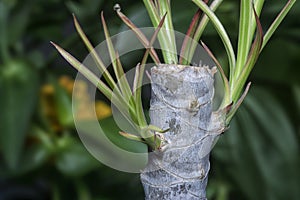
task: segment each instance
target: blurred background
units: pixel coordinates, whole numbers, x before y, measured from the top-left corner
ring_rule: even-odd
[[[71,13],[75,13],[86,33],[95,45],[105,40],[98,13],[103,10],[112,35],[126,29],[113,11],[114,3],[120,3],[123,12],[139,26],[152,26],[141,1],[125,0],[112,1],[104,0],[50,0],[46,1],[34,0],[0,0],[0,200],[66,200],[70,199],[87,200],[143,199],[143,193],[138,174],[129,174],[110,169],[93,158],[86,150],[80,141],[74,127],[71,104],[71,94],[76,73],[57,53],[50,44],[50,40],[57,43],[81,60],[88,54],[77,34],[73,25]],[[231,199],[248,200],[298,200],[300,195],[300,75],[300,3],[296,2],[293,8],[262,53],[250,78],[253,83],[250,92],[241,108],[232,122],[229,130],[221,136],[211,155],[211,167],[208,186],[208,198],[212,200],[227,200]],[[99,121],[107,126],[107,135],[111,135],[113,140],[121,145],[135,145],[118,137],[118,128],[114,126],[109,102],[100,95],[96,102],[88,98],[86,83],[82,82],[80,87],[83,95],[75,97],[82,100],[75,114],[86,120],[90,120],[91,114],[85,112],[85,105],[94,103]],[[216,12],[229,32],[234,45],[237,37],[239,6],[235,0],[226,0]],[[172,0],[175,29],[184,33],[196,8],[192,3]],[[225,65],[225,52],[215,30],[209,25],[202,39],[215,53]],[[263,27],[267,28],[286,1],[267,1],[261,17]],[[133,53],[124,58],[123,63],[127,70],[135,66],[139,60]]]

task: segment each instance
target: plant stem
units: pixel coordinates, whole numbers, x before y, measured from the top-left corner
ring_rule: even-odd
[[[168,140],[167,145],[159,151],[153,152],[149,154],[149,161],[147,166],[140,176],[144,187],[146,200],[172,200],[187,199],[191,200],[206,199],[206,186],[208,177],[209,165],[209,154],[215,142],[219,135],[224,129],[218,125],[223,124],[225,118],[220,118],[212,112],[213,84],[213,76],[214,72],[207,68],[175,65],[160,65],[151,69],[152,88],[152,92],[150,112],[151,124],[164,129],[171,129],[162,135]]]

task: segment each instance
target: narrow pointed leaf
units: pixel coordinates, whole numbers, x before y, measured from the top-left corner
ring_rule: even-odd
[[[144,4],[154,26],[158,24],[159,24],[159,17],[156,6],[154,5],[153,1],[149,0],[143,0]]]
[[[203,1],[199,0],[192,0],[208,17],[212,22],[222,41],[225,47],[228,57],[230,69],[230,77],[232,77],[232,71],[234,71],[236,59],[235,61],[235,55],[231,42],[227,33],[222,24],[218,18],[214,13]]]
[[[170,58],[173,63],[178,63],[177,52],[176,42],[175,38],[173,25],[172,16],[170,5],[170,0],[160,0],[159,2],[160,16],[166,18],[165,23],[163,23],[164,31],[159,34],[164,34],[164,37],[159,40],[162,42],[167,42],[166,46],[163,47],[169,47],[166,49],[171,51],[164,52],[170,57]],[[157,28],[159,26],[158,24]]]
[[[50,43],[58,50],[58,51],[67,62],[81,73],[98,88],[108,99],[111,99],[112,95],[112,90],[108,87],[97,77],[85,66],[70,54],[60,47],[53,42]]]
[[[138,63],[135,69],[135,74],[133,84],[132,92],[135,93],[137,89],[138,85],[138,80],[140,76],[140,63]]]
[[[269,28],[265,34],[263,40],[263,42],[261,50],[262,50],[273,34],[285,17],[292,7],[296,1],[297,0],[289,0],[287,3],[278,15]]]
[[[165,14],[161,20],[152,37],[150,41],[149,45],[146,50],[142,61],[140,67],[138,75],[139,75],[137,80],[136,89],[134,97],[136,104],[136,109],[139,122],[140,125],[145,126],[147,125],[142,105],[141,96],[141,92],[144,72],[145,70],[145,66],[148,56],[153,44],[154,43],[161,28],[165,20],[166,14]]]
[[[5,64],[6,65],[1,64],[0,71],[0,89],[1,93],[0,104],[0,108],[1,112],[0,117],[0,135],[1,167],[5,166],[7,170],[1,170],[0,174],[8,172],[18,174],[28,160],[22,163],[22,158],[24,155],[24,147],[26,142],[27,134],[30,132],[29,129],[32,124],[32,120],[37,107],[38,98],[40,86],[40,75],[37,70],[23,60],[14,59]]]
[[[116,10],[117,13],[121,20],[135,33],[137,37],[146,49],[149,45],[149,41],[148,40],[141,30],[134,25],[132,21],[123,14],[120,10]],[[150,54],[155,63],[157,64],[161,63],[157,54],[155,50],[156,49],[151,49]]]
[[[144,141],[141,137],[128,133],[120,131],[119,134],[128,139],[140,142],[144,142]]]
[[[253,36],[252,36],[250,31],[249,26],[251,23],[253,17],[252,8],[252,1],[250,0],[245,0],[240,2],[240,13],[239,20],[240,18],[239,26],[239,30],[237,58],[237,62],[234,74],[235,76],[240,74],[247,60],[249,50]]]
[[[118,82],[120,82],[119,86],[123,95],[125,99],[125,101],[128,101],[129,100],[131,96],[130,87],[127,80],[120,61],[113,46],[109,32],[104,18],[103,12],[101,12],[101,18],[104,30],[106,40],[110,57],[113,66],[114,72]]]
[[[192,19],[186,34],[181,48],[180,54],[180,58],[179,63],[185,65],[191,64],[189,63],[191,62],[187,60],[190,50],[192,41],[193,42],[195,41],[191,39],[194,37],[194,36],[200,21],[202,13],[201,9],[198,9],[194,15]],[[204,0],[205,3],[208,4],[208,0]],[[196,40],[195,42],[197,42]]]
[[[262,27],[260,23],[259,19],[254,8],[253,9],[257,25],[257,31],[256,36],[251,48],[247,61],[241,74],[238,78],[236,82],[234,82],[235,87],[234,88],[232,92],[232,98],[233,102],[236,102],[248,77],[256,62],[259,56],[263,41],[263,32]]]
[[[127,120],[129,123],[134,124],[132,119],[129,115],[128,113],[131,112],[135,113],[134,112],[134,108],[130,106],[128,102],[124,100],[122,96],[120,96],[117,94],[113,95],[113,94],[112,90],[108,87],[85,66],[76,59],[73,56],[57,45],[55,43],[51,42],[51,43],[66,60],[69,63],[76,69],[81,73],[91,82],[112,102],[123,115]]]
[[[75,16],[76,15],[73,15],[74,23],[77,31],[90,52],[91,52],[93,58],[97,66],[103,74],[103,75],[105,79],[108,83],[110,87],[111,87],[115,94],[115,96],[113,95],[112,94],[113,98],[108,98],[112,101],[113,105],[114,103],[123,114],[126,114],[126,110],[125,106],[127,103],[128,104],[126,100],[124,105],[124,101],[123,104],[123,106],[120,102],[120,99],[123,100],[123,98],[120,90],[116,83],[114,81],[112,77],[109,73],[105,66],[90,42],[82,29],[78,21]],[[133,110],[134,106],[132,104],[131,106],[129,109],[129,110]],[[129,91],[130,93],[130,89],[129,87]],[[100,90],[101,92],[103,91],[101,90]]]
[[[221,76],[224,86],[224,97],[223,101],[221,105],[221,107],[224,106],[229,105],[227,104],[231,103],[230,93],[230,89],[229,82],[227,78],[221,65],[216,58],[209,48],[201,41],[201,43],[203,47],[209,55],[212,58],[221,74]]]
[[[117,81],[119,81],[122,75],[122,74],[119,68],[118,67],[117,63],[116,54],[111,39],[106,23],[103,12],[101,12],[101,19],[105,35],[106,42],[107,44],[108,50],[112,64],[115,75],[117,79]]]
[[[79,23],[74,14],[73,15],[73,19],[75,26],[76,29],[82,40],[92,55],[93,58],[98,68],[103,75],[109,86],[113,89],[117,89],[117,86],[113,79],[107,70],[103,62],[99,56],[98,55],[91,43],[88,39],[81,27]]]
[[[153,50],[153,44],[155,41],[158,35],[158,34],[162,27],[165,21],[167,14],[167,12],[162,18],[151,39],[150,42],[146,48],[146,51],[144,55],[141,63],[142,65],[146,63],[148,56],[151,50],[152,48]]]
[[[208,15],[203,15],[195,31],[193,38],[192,39],[196,42],[192,42],[188,45],[190,45],[189,50],[186,54],[185,58],[189,64],[190,62],[191,64],[192,59],[199,41],[201,37],[203,32],[207,25],[209,21],[209,18],[206,16]],[[219,7],[223,0],[215,0],[210,4],[209,8],[214,12]]]
[[[177,55],[175,43],[175,39],[174,41],[174,45],[170,47],[170,44],[168,40],[172,41],[172,39],[166,39],[169,38],[167,31],[173,31],[173,29],[169,30],[164,29],[166,30],[162,31],[158,37],[159,42],[162,49],[163,59],[164,57],[164,62],[167,63],[172,64],[177,63]],[[160,21],[160,17],[165,14],[165,12],[161,13],[160,12],[161,3],[165,3],[157,0],[154,4],[154,1],[144,0],[143,0],[144,4],[149,15],[151,20],[154,27],[158,27],[158,25]],[[167,48],[170,51],[166,51]],[[175,46],[175,49],[171,49],[174,48]],[[169,15],[170,17],[172,16],[170,15]],[[156,6],[155,4],[156,2]]]
[[[252,23],[248,25],[248,28],[250,32],[252,37],[247,38],[249,39],[248,43],[250,44],[248,48],[248,52],[250,50],[251,46],[251,44],[255,35],[255,33],[257,29],[256,24],[256,20],[254,15],[252,11],[253,16],[252,14],[251,22]],[[258,17],[260,16],[262,9],[264,5],[265,0],[261,1],[252,1],[252,6],[255,10]]]
[[[119,84],[124,96],[128,100],[130,99],[132,95],[131,91],[130,86],[126,77],[126,75],[123,70],[123,69],[119,56],[118,52],[116,52],[116,58],[118,70],[120,73],[121,77],[119,81]]]
[[[149,124],[147,128],[146,129],[161,133],[164,133],[170,130],[170,128],[166,129],[165,130],[153,125]]]
[[[230,111],[226,117],[226,124],[228,125],[238,109],[244,100],[248,93],[251,85],[251,82],[249,82],[246,87],[245,91],[244,92],[240,98],[237,102],[237,103],[234,104],[232,109],[230,109]]]
[[[196,13],[194,15],[188,29],[186,34],[181,48],[180,55],[179,64],[188,65],[189,63],[185,58],[188,56],[185,54],[188,54],[191,41],[191,38],[193,38],[195,31],[200,19],[201,13],[201,9],[198,9]]]
[[[256,24],[257,26],[256,18],[252,9],[255,9],[256,14],[259,18],[263,5],[264,5],[264,0],[262,1],[252,1],[248,0],[246,1],[242,1],[241,4],[240,26],[238,45],[237,60],[236,68],[234,74],[234,76],[231,83],[239,77],[246,63],[249,56],[250,47],[254,37],[255,32],[257,29]]]

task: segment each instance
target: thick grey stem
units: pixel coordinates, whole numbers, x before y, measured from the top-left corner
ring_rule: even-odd
[[[162,135],[168,143],[161,149],[149,154],[149,161],[147,166],[141,174],[141,180],[144,187],[145,195],[145,200],[155,200],[170,199],[175,200],[182,199],[187,200],[206,199],[206,188],[208,177],[209,167],[209,154],[218,136],[223,130],[223,118],[218,114],[212,112],[212,100],[214,92],[213,77],[215,70],[212,70],[207,67],[197,67],[174,65],[159,65],[161,66],[151,68],[152,94],[150,112],[151,124],[155,125],[163,129],[171,129]]]

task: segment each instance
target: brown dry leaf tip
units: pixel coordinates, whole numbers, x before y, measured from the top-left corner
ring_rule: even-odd
[[[228,114],[232,108],[233,104],[233,102],[232,102],[224,108],[226,114]]]
[[[117,4],[119,3],[115,4],[113,8],[115,10],[113,11],[120,12],[121,10],[121,8],[119,4]]]

